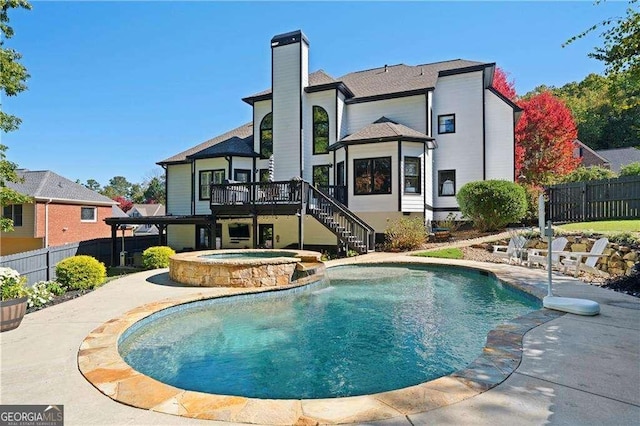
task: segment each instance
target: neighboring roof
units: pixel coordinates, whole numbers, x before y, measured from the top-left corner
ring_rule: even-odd
[[[113,205],[112,208],[112,217],[128,217],[128,215],[117,205]]]
[[[248,137],[246,138],[241,138],[234,136],[229,139],[219,142],[194,154],[187,156],[187,159],[209,158],[229,156],[248,157],[259,157],[260,155],[253,150],[253,134]]]
[[[164,204],[133,204],[129,212],[136,210],[142,217],[147,217],[164,216],[166,210]]]
[[[582,158],[582,162],[581,165],[587,167],[591,166],[595,166],[610,167],[609,160],[605,158],[589,147],[578,139],[575,139],[574,142],[580,150],[577,156],[574,152],[574,157],[578,156]]]
[[[61,176],[49,170],[41,171],[31,171],[20,169],[16,171],[18,176],[25,180],[20,183],[7,182],[6,186],[28,196],[32,197],[38,201],[47,200],[51,199],[53,201],[79,204],[98,205],[117,205],[118,203],[82,185]]]
[[[313,86],[320,86],[332,83],[343,83],[353,95],[351,101],[396,93],[410,92],[431,89],[435,87],[439,75],[450,75],[458,72],[467,72],[495,65],[492,64],[459,59],[413,66],[402,64],[381,67],[350,73],[335,79],[321,70],[309,74],[309,86],[304,90],[313,91]],[[254,101],[270,99],[271,95],[271,88],[242,99],[251,105]]]
[[[329,149],[333,150],[345,145],[357,143],[393,141],[401,140],[423,142],[431,142],[429,148],[435,148],[434,139],[425,134],[398,123],[383,116],[371,124],[350,135],[346,136],[336,143],[330,146]]]
[[[633,147],[628,147],[626,148],[622,148],[603,150],[596,150],[597,154],[605,158],[609,161],[611,170],[617,173],[619,172],[622,166],[635,162],[640,162],[640,149]]]
[[[220,142],[236,137],[244,139],[252,135],[253,133],[253,126],[252,121],[216,137],[201,143],[187,150],[161,161],[156,164],[162,165],[169,163],[178,163],[188,161],[187,157],[196,154]]]

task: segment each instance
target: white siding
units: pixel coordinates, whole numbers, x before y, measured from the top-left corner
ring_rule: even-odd
[[[293,177],[301,175],[300,164],[300,145],[301,131],[300,126],[301,90],[300,77],[301,64],[300,43],[295,43],[273,48],[272,52],[273,62],[272,66],[273,108],[274,127],[273,125],[275,169],[275,180],[288,180]]]
[[[424,168],[425,164],[424,151],[423,152],[424,145],[420,143],[410,142],[402,142],[402,157],[400,160],[400,164],[402,199],[401,197],[402,206],[401,210],[404,212],[418,212],[422,213],[424,210],[425,178],[425,172]],[[420,158],[421,164],[421,180],[420,185],[422,191],[418,194],[408,194],[404,192],[405,188],[404,170],[404,161],[405,157],[416,157]]]
[[[210,200],[200,200],[200,171],[207,170],[214,170],[223,169],[225,172],[225,179],[232,179],[232,176],[228,176],[228,162],[223,158],[213,158],[209,159],[200,159],[195,161],[194,187],[195,205],[195,214],[211,214],[210,205]]]
[[[347,119],[347,134],[352,134],[363,128],[384,116],[398,123],[402,124],[420,132],[426,133],[426,104],[425,95],[416,95],[414,96],[406,97],[362,103],[350,104],[347,107],[348,112]]]
[[[434,153],[433,177],[434,181],[434,201],[435,207],[457,207],[457,202],[455,196],[443,197],[438,197],[437,178],[438,170],[456,170],[456,191],[466,183],[483,179],[483,133],[482,100],[483,84],[482,71],[443,77],[438,79],[433,98],[433,133],[438,145]],[[455,133],[445,134],[438,134],[438,115],[455,114]]]
[[[426,115],[427,123],[427,135],[433,137],[433,91],[429,91],[427,95],[428,104],[427,107],[427,117]]]
[[[312,171],[314,165],[328,165],[333,163],[333,153],[313,155],[313,106],[319,106],[325,109],[328,115],[329,121],[329,146],[335,142],[335,130],[336,126],[335,113],[335,90],[328,90],[326,91],[310,93],[304,95],[305,101],[305,105],[303,121],[303,133],[304,141],[303,145],[304,151],[304,179],[312,183],[313,176]],[[332,181],[332,173],[330,173],[330,184]]]
[[[433,158],[434,150],[426,150],[426,153],[423,159],[424,164],[424,176],[423,180],[424,184],[424,202],[427,207],[425,210],[426,217],[425,220],[429,220],[433,219],[433,212],[431,208],[433,205],[434,192],[436,189],[433,182]]]
[[[344,103],[345,97],[341,92],[338,92],[338,100],[337,104],[338,112],[338,124],[337,122],[339,132],[338,135],[338,139],[341,139],[347,135],[348,123],[348,119],[347,115],[348,109]]]
[[[191,164],[167,165],[167,215],[187,215],[191,214]]]
[[[513,109],[495,94],[488,90],[485,90],[485,104],[486,108],[485,112],[486,148],[486,179],[502,179],[513,181],[514,177],[514,132]]]
[[[398,175],[398,167],[399,167],[397,142],[386,142],[384,143],[354,145],[349,147],[349,154],[348,175],[347,182],[349,194],[349,209],[356,213],[361,212],[398,212],[398,192],[399,188]],[[391,157],[391,176],[392,190],[391,194],[354,195],[354,160],[359,159],[376,158],[379,157]]]

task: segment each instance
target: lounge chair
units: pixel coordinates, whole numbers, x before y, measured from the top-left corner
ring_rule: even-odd
[[[545,249],[536,249],[534,248],[527,251],[527,266],[530,267],[534,264],[539,264],[546,268],[547,264],[548,255],[548,251]],[[559,237],[554,239],[551,244],[552,262],[552,266],[558,266],[560,258],[561,253],[565,248],[565,247],[568,242],[567,238],[563,237]]]
[[[603,252],[606,248],[608,244],[608,238],[599,238],[594,244],[589,252],[565,252],[566,257],[560,261],[564,267],[565,274],[570,268],[574,268],[574,276],[577,277],[580,270],[583,270],[591,273],[602,274],[602,272],[596,269],[595,266],[600,257],[604,256]],[[582,259],[586,259],[584,263]]]
[[[501,245],[493,245],[493,254],[506,260],[510,263],[513,261],[518,262],[521,260],[521,255],[528,240],[523,236],[517,235],[511,238],[507,246]]]

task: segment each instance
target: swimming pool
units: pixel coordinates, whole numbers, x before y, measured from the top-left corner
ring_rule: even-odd
[[[446,375],[465,367],[480,354],[488,332],[502,322],[539,308],[539,301],[502,283],[488,274],[466,269],[443,267],[378,265],[337,267],[328,270],[331,283],[317,283],[304,288],[202,301],[173,307],[156,313],[137,323],[122,335],[118,347],[121,356],[135,369],[162,382],[184,389],[219,394],[276,399],[324,398],[368,394],[406,387]]]

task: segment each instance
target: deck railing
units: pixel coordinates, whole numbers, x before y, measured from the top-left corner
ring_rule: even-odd
[[[211,195],[210,204],[213,206],[222,206],[242,204],[300,204],[302,201],[302,181],[279,181],[277,182],[255,182],[245,183],[239,182],[211,185]]]

